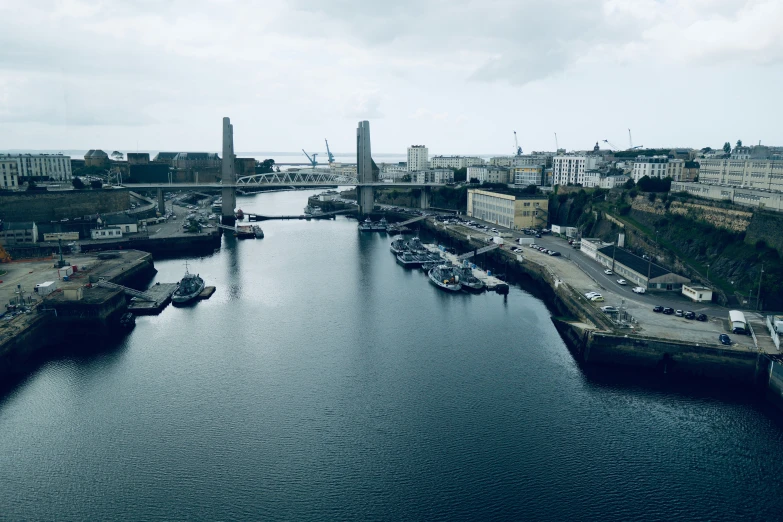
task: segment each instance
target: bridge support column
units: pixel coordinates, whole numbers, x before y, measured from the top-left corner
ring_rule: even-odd
[[[373,187],[357,187],[357,200],[359,207],[359,212],[362,216],[371,214],[374,207],[374,191]]]
[[[166,212],[165,203],[164,193],[162,188],[158,188],[157,191],[158,207],[158,211],[161,215],[165,215]]]
[[[236,193],[236,183],[235,160],[233,138],[233,127],[228,117],[223,117],[222,148],[223,154],[221,166],[221,180],[223,185],[222,192],[222,211],[221,222],[226,225],[235,225]]]
[[[421,189],[420,196],[420,209],[428,209],[430,206],[431,188],[426,186]]]

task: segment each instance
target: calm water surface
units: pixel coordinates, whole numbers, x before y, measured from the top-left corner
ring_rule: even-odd
[[[726,520],[779,518],[783,439],[779,418],[764,405],[722,390],[687,389],[611,372],[579,369],[558,336],[543,302],[513,287],[507,299],[497,295],[448,295],[428,284],[422,272],[404,270],[395,263],[385,236],[356,233],[356,223],[342,218],[335,221],[263,223],[266,239],[239,241],[227,237],[219,254],[188,261],[218,291],[211,299],[186,308],[168,308],[158,317],[141,317],[130,337],[96,355],[63,357],[48,363],[0,400],[0,520],[222,520],[226,519],[281,520],[439,520],[536,519],[650,520],[655,519]],[[275,214],[301,211],[308,191],[239,198],[243,210]],[[157,262],[157,281],[177,281],[185,270],[181,259]]]

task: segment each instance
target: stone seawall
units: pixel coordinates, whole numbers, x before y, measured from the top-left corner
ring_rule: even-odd
[[[130,198],[129,191],[125,189],[102,189],[93,190],[38,192],[28,192],[24,191],[0,195],[0,219],[10,222],[22,221],[26,222],[33,221],[39,223],[45,223],[100,213],[117,212],[127,210],[130,206]]]

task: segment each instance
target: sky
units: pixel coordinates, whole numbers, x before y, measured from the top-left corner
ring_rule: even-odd
[[[783,80],[783,0],[397,0],[393,1],[341,0],[236,1],[232,0],[0,0],[0,149],[221,150],[221,117],[233,120],[236,151],[323,151],[325,137],[333,151],[354,153],[357,121],[370,120],[373,153],[403,153],[410,144],[425,144],[432,154],[512,154],[515,130],[524,152],[555,149],[555,145],[570,150],[591,149],[598,140],[603,148],[628,148],[630,127],[634,145],[654,146],[720,147],[726,141],[783,145],[781,90]]]

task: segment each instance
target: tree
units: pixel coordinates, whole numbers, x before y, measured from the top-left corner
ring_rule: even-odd
[[[273,159],[266,159],[261,162],[257,162],[255,172],[261,174],[274,172],[275,162]]]
[[[625,189],[632,189],[635,187],[635,183],[633,179],[631,178],[629,178],[625,183],[623,186]]]
[[[723,151],[727,154],[729,154],[731,151],[731,146],[729,142],[725,142],[723,146]]]
[[[116,150],[111,153],[111,157],[117,161],[120,161],[124,159],[124,154],[121,152]]]
[[[736,148],[742,147],[742,140],[737,140],[736,144]]]
[[[92,181],[91,180],[90,186],[94,189],[101,189],[103,184],[101,180],[97,179]]]
[[[713,150],[711,147],[705,147],[701,149],[702,154],[703,153],[710,152]]]
[[[478,178],[471,178],[470,181],[471,184],[479,184],[480,182]]]
[[[80,190],[85,188],[85,185],[81,178],[75,176],[72,180],[72,184],[75,189]]]
[[[36,190],[37,186],[37,185],[34,180],[30,180],[27,185],[27,191],[32,191]]]
[[[411,182],[412,179],[410,175],[408,174],[406,174],[402,176],[401,181],[404,182]]]
[[[454,169],[454,181],[457,182],[463,182],[467,180],[467,167],[462,167],[464,168]]]

